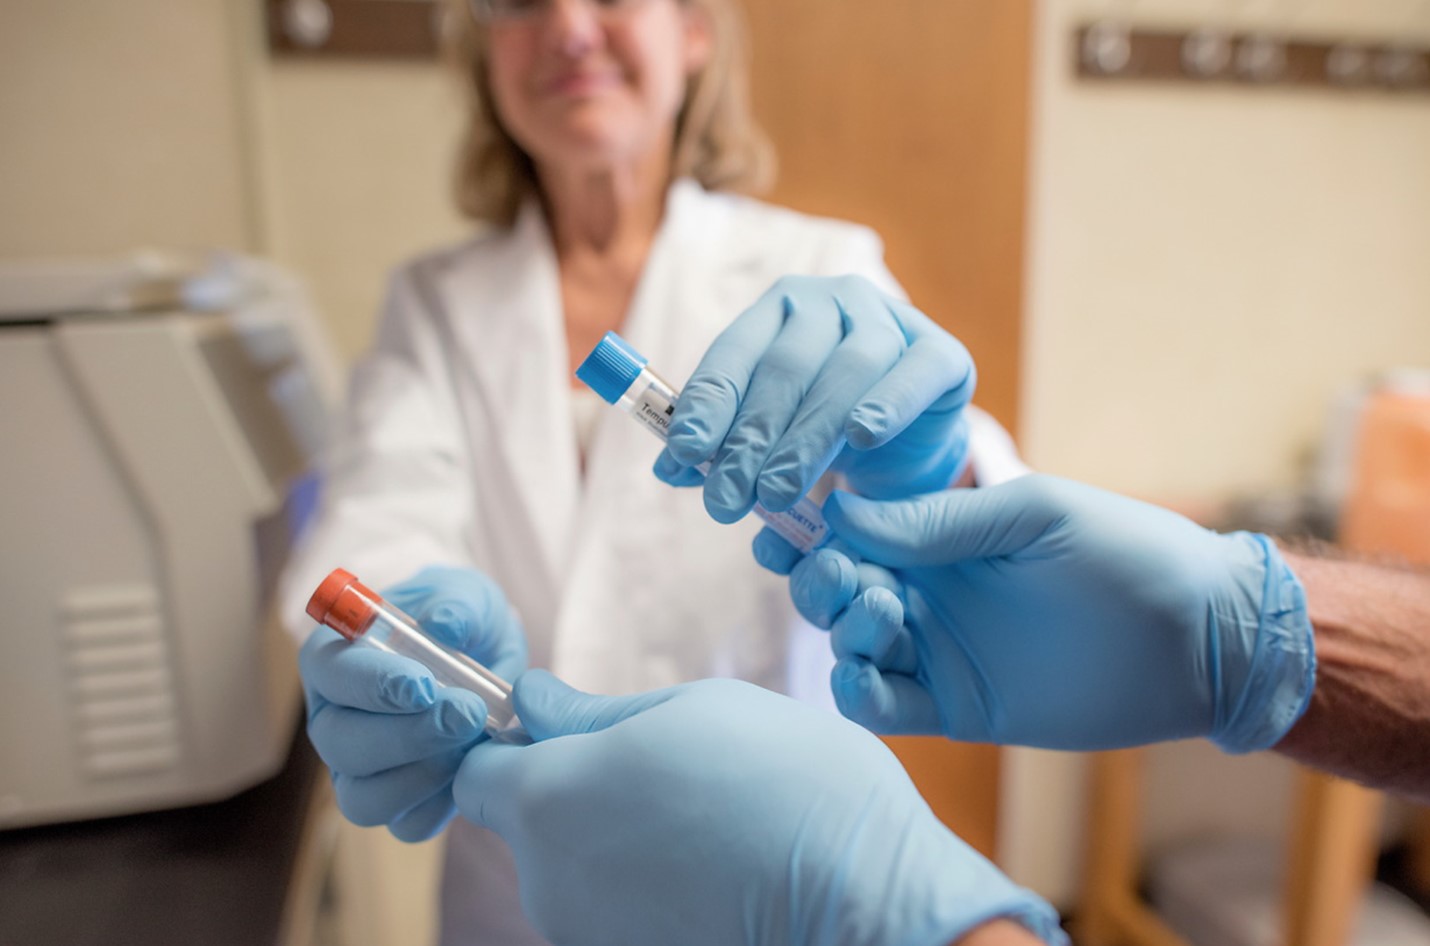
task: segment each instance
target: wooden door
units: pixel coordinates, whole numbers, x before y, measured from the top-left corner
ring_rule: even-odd
[[[1014,430],[1017,420],[1031,25],[1030,0],[744,0],[753,42],[753,95],[757,116],[775,143],[779,158],[779,180],[768,198],[796,209],[858,221],[876,229],[885,240],[889,265],[917,305],[960,337],[973,353],[980,371],[976,401]],[[996,749],[913,739],[890,740],[937,813],[976,848],[993,853],[999,759]]]

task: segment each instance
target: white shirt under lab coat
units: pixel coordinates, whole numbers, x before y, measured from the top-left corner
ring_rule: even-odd
[[[378,590],[438,562],[475,567],[494,577],[524,621],[533,666],[548,668],[576,687],[603,693],[636,692],[709,676],[735,677],[828,703],[829,646],[792,611],[785,581],[757,567],[750,550],[757,519],[722,527],[705,514],[699,490],[668,488],[650,473],[661,444],[643,428],[612,408],[599,417],[583,470],[577,444],[557,262],[543,216],[531,203],[511,229],[484,234],[458,247],[419,258],[394,274],[374,349],[353,373],[347,413],[327,463],[322,512],[283,576],[283,612],[296,634],[312,628],[303,611],[308,596],[332,567],[345,567]],[[719,331],[783,274],[862,274],[890,292],[901,292],[883,262],[881,242],[866,228],[800,214],[679,181],[669,191],[664,219],[620,332],[671,383],[683,384]],[[443,896],[443,944],[517,946],[544,942],[520,918],[510,855],[496,837],[459,819],[450,831]],[[1022,472],[1010,442],[995,422],[981,414],[974,418],[973,463],[984,484]]]

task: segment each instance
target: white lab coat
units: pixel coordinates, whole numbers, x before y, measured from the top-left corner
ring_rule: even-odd
[[[283,612],[297,634],[312,627],[302,612],[309,593],[331,568],[342,565],[379,590],[433,562],[472,566],[495,577],[520,615],[530,641],[532,666],[549,668],[574,686],[603,693],[633,692],[710,676],[739,677],[776,690],[827,694],[828,648],[797,621],[783,580],[758,568],[749,550],[757,520],[720,527],[704,512],[699,491],[667,488],[649,470],[661,444],[645,430],[613,408],[599,418],[583,473],[575,432],[557,263],[542,214],[532,203],[509,231],[494,232],[403,266],[394,276],[374,349],[353,374],[347,415],[328,463],[322,513],[284,575]],[[679,181],[669,191],[665,215],[621,333],[677,386],[687,378],[718,332],[783,274],[862,274],[892,292],[900,291],[883,263],[881,242],[866,228],[807,216]],[[458,820],[450,833],[444,891],[443,943],[491,946],[542,943],[519,917],[509,853],[495,836]],[[975,459],[992,473],[1017,461],[1000,427],[981,416],[975,424]],[[811,656],[792,660],[792,647]]]

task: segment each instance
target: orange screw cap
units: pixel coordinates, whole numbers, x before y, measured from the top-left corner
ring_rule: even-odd
[[[354,640],[367,630],[378,615],[375,605],[381,598],[357,580],[355,576],[343,568],[333,570],[320,584],[311,597],[306,608],[307,614],[315,620],[337,631],[349,640]]]

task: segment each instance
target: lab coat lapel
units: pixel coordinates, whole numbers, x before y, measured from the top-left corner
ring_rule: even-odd
[[[579,492],[579,471],[569,393],[567,345],[563,322],[558,268],[548,232],[538,207],[528,203],[508,234],[492,238],[505,241],[491,253],[478,254],[454,273],[449,288],[456,318],[455,333],[463,358],[470,359],[493,436],[501,448],[499,457],[474,457],[474,464],[499,464],[508,490],[516,495],[544,559],[542,563],[554,592],[564,571]]]
[[[708,194],[694,181],[682,178],[673,184],[668,195],[665,216],[620,333],[649,360],[649,365],[679,389],[692,372],[717,334],[767,287],[760,285],[761,235],[730,233],[728,197]],[[583,512],[583,525],[600,511],[590,499],[611,487],[605,478],[610,468],[622,466],[621,459],[634,449],[650,452],[651,434],[613,410],[600,423],[587,466],[587,502]]]
[[[554,643],[554,669],[573,684],[611,693],[670,684],[689,677],[683,662],[707,645],[677,640],[688,631],[669,610],[668,594],[660,589],[661,581],[682,579],[668,574],[672,555],[697,572],[694,562],[718,559],[728,538],[704,516],[698,490],[674,490],[656,480],[649,467],[661,447],[646,429],[612,409],[600,421],[587,462],[576,547],[572,557]],[[740,278],[759,248],[733,248],[728,241],[725,198],[708,195],[693,182],[680,181],[671,188],[663,222],[620,334],[647,357],[652,368],[678,387],[684,383],[715,336],[754,296],[746,299],[759,277]],[[708,528],[713,541],[701,542],[701,529]],[[737,600],[745,591],[730,587],[727,593]],[[713,564],[709,573],[720,573],[724,568]]]
[[[718,232],[719,215],[711,206],[712,199],[693,181],[682,179],[670,188],[663,223],[653,244],[630,307],[619,331],[624,338],[647,358],[651,367],[679,388],[691,372],[718,330],[709,315],[711,301],[706,293],[722,284],[722,275],[730,260],[710,251]],[[601,419],[587,465],[587,501],[583,507],[583,526],[601,515],[601,503],[596,499],[617,484],[608,480],[613,468],[621,468],[632,450],[654,454],[651,434],[613,410]]]
[[[676,553],[671,544],[683,539],[670,513],[673,490],[656,480],[649,466],[661,447],[649,432],[619,411],[610,408],[600,417],[586,461],[575,548],[561,603],[553,645],[553,670],[574,685],[602,692],[629,692],[660,680],[651,663],[659,661],[662,648],[650,646],[649,636],[672,615],[655,613],[665,575],[661,558]],[[698,289],[688,281],[679,233],[680,214],[673,190],[667,200],[666,213],[641,274],[632,302],[618,331],[649,359],[650,367],[663,374],[670,344],[680,334],[681,301]]]
[[[678,388],[693,371],[716,336],[768,286],[761,284],[761,256],[767,249],[762,233],[732,233],[730,225],[730,196],[707,193],[690,178],[674,182],[668,197],[665,221],[644,273],[641,288],[622,331],[627,340],[650,359],[650,363]]]

